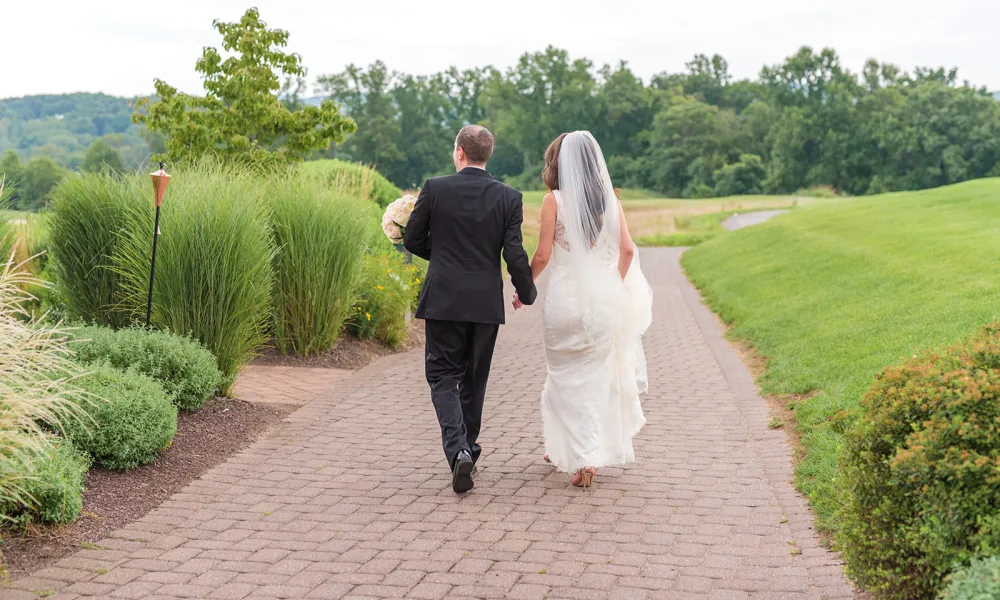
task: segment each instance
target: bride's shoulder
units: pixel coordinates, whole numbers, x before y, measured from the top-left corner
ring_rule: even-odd
[[[558,198],[557,196],[558,192],[550,190],[543,197],[543,207],[547,204],[555,206],[558,205]]]

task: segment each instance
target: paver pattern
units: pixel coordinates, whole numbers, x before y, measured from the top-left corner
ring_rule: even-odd
[[[351,376],[299,410],[275,433],[209,473],[138,522],[0,594],[4,599],[36,599],[36,592],[56,592],[51,598],[383,599],[562,599],[834,599],[854,596],[836,555],[820,546],[806,504],[793,488],[790,452],[783,431],[767,429],[768,411],[744,365],[722,336],[720,326],[682,275],[675,249],[642,252],[643,268],[655,290],[654,326],[646,338],[651,394],[643,401],[649,423],[636,440],[638,464],[600,471],[592,490],[579,490],[539,459],[543,451],[538,404],[545,371],[538,309],[517,312],[501,331],[487,405],[481,465],[474,492],[458,498],[452,492],[418,351],[385,358]]]
[[[292,367],[284,366],[250,366],[241,373],[233,391],[233,396],[239,399],[256,403],[302,405],[307,403],[351,375],[352,371],[339,369]]]

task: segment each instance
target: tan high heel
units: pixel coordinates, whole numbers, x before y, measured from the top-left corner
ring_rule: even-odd
[[[591,467],[580,469],[571,480],[571,484],[576,487],[587,488],[592,487],[593,479],[596,474],[596,469]]]

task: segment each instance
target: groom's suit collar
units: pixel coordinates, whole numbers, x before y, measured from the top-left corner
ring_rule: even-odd
[[[491,174],[485,169],[479,167],[467,166],[458,173],[493,178]]]

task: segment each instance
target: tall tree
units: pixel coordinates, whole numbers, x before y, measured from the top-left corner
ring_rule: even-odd
[[[102,139],[98,139],[93,142],[85,155],[80,167],[80,171],[93,172],[100,172],[106,170],[113,173],[119,173],[124,171],[125,169],[121,156],[118,151],[111,147]]]
[[[195,67],[204,80],[205,96],[194,96],[182,93],[158,78],[154,83],[159,101],[139,100],[133,120],[168,136],[167,153],[173,161],[191,161],[206,155],[216,155],[226,160],[270,167],[303,159],[316,150],[322,149],[354,130],[354,123],[342,116],[333,101],[324,102],[320,107],[304,106],[294,111],[288,109],[278,97],[282,77],[298,77],[307,75],[300,56],[284,52],[289,33],[279,29],[269,29],[255,8],[250,8],[236,24],[216,20],[213,24],[222,37],[223,51],[231,55],[225,59],[216,48],[206,47]]]
[[[392,95],[393,75],[382,61],[376,61],[365,70],[351,63],[342,73],[320,77],[319,86],[329,97],[331,102],[335,101],[342,104],[346,112],[358,125],[357,131],[337,151],[346,158],[371,164],[393,181],[399,182],[400,170],[407,157],[397,145],[401,132],[397,109]]]
[[[8,150],[2,160],[0,160],[0,177],[3,181],[5,190],[5,199],[13,206],[19,202],[18,188],[23,180],[23,167],[21,163],[19,155],[13,150]]]
[[[18,199],[12,206],[17,210],[39,210],[43,208],[48,200],[49,193],[65,175],[66,171],[50,158],[46,157],[34,157],[25,164]]]

